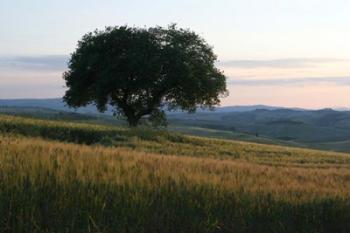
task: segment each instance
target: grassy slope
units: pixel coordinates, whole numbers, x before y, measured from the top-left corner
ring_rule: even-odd
[[[223,129],[216,129],[210,128],[181,125],[171,124],[169,127],[172,131],[184,133],[188,135],[213,138],[241,141],[251,142],[260,143],[258,144],[278,145],[298,147],[306,147],[306,145],[299,143],[280,140],[266,137],[262,136],[257,136],[252,134],[244,133],[236,131],[231,131]]]
[[[133,129],[92,124],[42,120],[19,117],[0,115],[0,132],[16,134],[32,137],[39,137],[56,140],[90,145],[95,144],[110,146],[125,147],[140,151],[163,154],[199,157],[208,157],[222,159],[241,159],[263,163],[267,163],[282,164],[286,161],[301,166],[306,162],[310,165],[321,166],[324,162],[339,164],[350,164],[350,156],[347,154],[287,147],[282,146],[266,145],[237,141],[214,139],[190,136],[163,131],[157,131],[145,128]]]
[[[342,143],[350,138],[349,128],[350,116],[349,112],[338,112],[330,110],[308,111],[296,111],[284,109],[270,111],[268,110],[259,110],[248,112],[214,113],[180,114],[169,115],[170,121],[180,125],[195,126],[203,128],[209,128],[222,131],[227,133],[220,135],[230,137],[234,134],[244,132],[247,136],[251,135],[250,139],[263,141],[265,139],[269,140],[273,143],[284,143],[287,145],[295,145],[319,149],[324,149],[336,151],[350,151],[350,144],[346,143]],[[253,137],[257,131],[259,135],[259,139]]]
[[[0,116],[0,201],[0,232],[52,232],[349,232],[350,204],[350,158],[348,154],[326,152],[221,140],[215,140],[154,131],[144,129],[130,130],[122,128],[29,119],[16,117]],[[85,143],[90,145],[79,145],[67,142]]]
[[[0,113],[8,115],[19,116],[29,118],[51,120],[59,120],[83,123],[81,122],[96,124],[119,126],[125,126],[125,122],[116,118],[116,117],[104,115],[97,115],[76,113],[60,111],[49,109],[34,107],[0,107]],[[272,144],[289,145],[302,147],[302,144],[290,143],[274,139],[263,137],[256,137],[255,135],[239,132],[229,131],[225,128],[226,129],[212,129],[203,127],[196,127],[188,125],[182,124],[179,125],[175,122],[171,122],[169,128],[173,131],[189,134],[189,135],[200,136],[215,138],[228,139],[238,140],[268,144]]]
[[[261,131],[267,132],[271,131],[271,136],[269,137],[259,134],[258,138],[255,133],[236,131],[229,128],[230,122],[220,121],[222,125],[218,125],[218,120],[215,114],[200,114],[198,115],[210,120],[210,116],[216,121],[204,121],[200,119],[193,121],[192,117],[196,118],[196,115],[186,115],[190,120],[176,120],[176,114],[169,116],[170,123],[169,128],[170,130],[196,136],[225,139],[253,142],[264,144],[278,145],[317,149],[344,152],[350,152],[350,143],[346,140],[335,140],[340,134],[333,129],[326,130],[327,127],[323,127],[319,133],[314,130],[307,135],[304,131],[308,128],[305,125],[298,129],[296,126],[290,127],[286,125],[279,128],[275,125],[269,130],[265,129]],[[54,120],[76,122],[84,122],[92,124],[113,125],[125,126],[125,122],[112,116],[93,114],[85,114],[61,111],[35,107],[2,107],[0,109],[0,113],[10,115],[29,117],[37,119]],[[302,136],[305,140],[298,142],[291,140],[295,135]],[[328,138],[328,140],[313,142],[315,136],[316,134],[319,138],[323,136]],[[252,126],[255,130],[259,128],[259,125]],[[278,137],[287,134],[287,136],[278,139]],[[305,142],[308,137],[312,142]],[[264,124],[261,128],[267,128]],[[342,128],[341,124],[338,128]],[[342,129],[343,132],[347,130]]]

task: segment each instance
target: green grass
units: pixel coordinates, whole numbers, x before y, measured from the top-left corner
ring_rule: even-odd
[[[262,144],[277,145],[289,146],[298,147],[306,147],[306,145],[298,143],[285,141],[266,137],[259,135],[250,134],[236,131],[230,131],[226,129],[219,129],[200,127],[190,126],[172,124],[168,127],[174,131],[184,133],[188,135],[213,138],[221,139],[236,140],[242,141],[251,142]]]
[[[144,128],[132,130],[120,127],[41,120],[7,116],[0,116],[0,232],[186,232],[298,232],[325,233],[334,232],[345,233],[350,232],[350,155],[346,154],[233,141],[186,136],[165,131],[157,131]]]
[[[182,135],[182,134],[145,128],[126,129],[128,128],[92,124],[42,120],[19,117],[0,115],[0,133],[15,134],[31,137],[42,137],[40,138],[90,145],[100,145],[114,147],[125,147],[142,152],[157,153],[171,155],[199,157],[208,157],[220,159],[237,159],[267,164],[272,164],[302,166],[323,166],[324,164],[333,163],[337,166],[350,166],[350,158],[349,154],[302,149],[298,148],[250,143],[239,141],[212,139],[200,137]]]

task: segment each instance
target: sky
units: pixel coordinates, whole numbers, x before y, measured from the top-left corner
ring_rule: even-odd
[[[179,27],[190,28],[203,37],[213,48],[218,57],[217,65],[226,75],[230,95],[222,100],[222,106],[263,104],[277,106],[310,108],[343,107],[350,107],[350,1],[346,0],[166,0],[59,0],[0,0],[0,98],[47,98],[62,97],[65,91],[62,73],[67,69],[66,64],[71,53],[75,50],[77,42],[85,33],[108,26],[123,25],[146,27],[157,26],[166,26],[172,23],[177,23]]]

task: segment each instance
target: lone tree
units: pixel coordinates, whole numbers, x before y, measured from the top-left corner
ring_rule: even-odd
[[[142,117],[148,115],[152,119],[165,119],[164,109],[168,107],[169,110],[180,109],[185,111],[194,112],[197,107],[212,107],[220,103],[219,97],[226,95],[226,79],[222,72],[215,67],[215,62],[217,58],[212,49],[200,36],[187,29],[178,29],[174,24],[168,27],[140,28],[124,26],[118,27],[106,27],[103,31],[96,30],[85,35],[78,43],[77,49],[71,56],[68,66],[69,70],[62,74],[68,88],[63,99],[70,107],[79,107],[94,103],[101,112],[106,111],[108,105],[115,107],[115,112],[126,117],[130,126],[137,126]]]

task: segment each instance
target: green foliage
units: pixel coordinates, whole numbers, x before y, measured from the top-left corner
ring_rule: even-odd
[[[152,113],[148,119],[151,123],[154,128],[162,127],[166,127],[168,124],[166,117],[166,115],[164,111],[160,110],[156,110],[152,112]]]
[[[190,30],[178,29],[174,24],[166,28],[157,27],[153,28],[117,27],[108,27],[104,30],[86,34],[78,44],[77,50],[73,53],[69,63],[69,70],[63,75],[68,89],[64,97],[65,102],[72,107],[80,107],[94,102],[100,111],[105,111],[108,105],[114,106],[119,113],[125,116],[131,126],[136,126],[142,116],[151,115],[155,112],[159,112],[160,107],[165,105],[172,109],[179,108],[193,112],[197,106],[210,107],[219,103],[219,97],[226,94],[226,79],[222,72],[215,67],[216,57],[211,48],[202,38]]]

